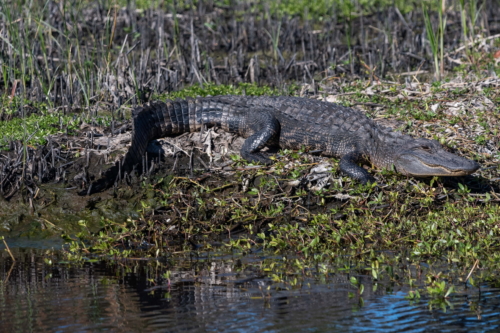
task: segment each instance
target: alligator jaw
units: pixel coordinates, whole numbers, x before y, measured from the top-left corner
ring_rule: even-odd
[[[422,160],[416,158],[410,161],[410,159],[406,159],[407,164],[403,166],[400,165],[397,169],[400,173],[410,176],[417,177],[442,176],[463,176],[471,174],[478,170],[480,166],[475,162],[470,160],[464,159],[462,165],[455,168],[450,167],[443,165],[429,164]]]
[[[437,142],[433,140],[417,139],[421,145],[415,146],[400,153],[394,164],[398,172],[407,175],[417,177],[442,176],[463,176],[471,174],[480,168],[480,165],[474,161],[464,158],[448,152]]]

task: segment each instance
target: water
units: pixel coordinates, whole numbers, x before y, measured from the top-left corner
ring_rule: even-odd
[[[413,304],[405,298],[409,289],[389,283],[374,285],[369,277],[357,276],[366,287],[360,300],[347,275],[335,275],[320,283],[309,281],[301,287],[291,290],[266,290],[271,281],[255,270],[237,270],[241,260],[258,260],[251,257],[236,260],[228,257],[213,261],[199,262],[194,261],[178,262],[176,267],[172,267],[170,281],[158,275],[166,272],[155,268],[155,264],[137,260],[114,264],[88,263],[77,265],[62,263],[47,264],[46,259],[55,260],[54,254],[50,250],[30,249],[16,250],[17,263],[13,263],[5,251],[0,259],[0,319],[2,332],[99,332],[103,331],[122,332],[378,332],[500,332],[500,293],[498,289],[483,287],[480,293],[475,287],[451,297],[445,313],[442,309],[429,310],[429,299],[424,298]]]

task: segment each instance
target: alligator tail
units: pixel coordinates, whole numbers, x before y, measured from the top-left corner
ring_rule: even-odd
[[[85,195],[100,192],[112,186],[120,178],[126,173],[130,173],[135,169],[140,173],[142,170],[142,160],[147,148],[149,141],[163,137],[177,135],[199,128],[195,123],[194,115],[195,101],[191,99],[179,100],[174,101],[160,102],[153,102],[147,105],[134,109],[132,113],[133,121],[133,133],[131,146],[122,161],[117,161],[114,166],[105,171],[102,177],[96,181],[92,183],[88,190],[80,192],[81,195]]]

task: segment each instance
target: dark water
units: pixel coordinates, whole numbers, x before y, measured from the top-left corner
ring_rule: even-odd
[[[0,261],[0,319],[2,332],[183,332],[440,332],[500,332],[500,290],[485,286],[480,293],[476,289],[469,294],[462,292],[451,297],[445,313],[442,309],[429,310],[429,300],[425,298],[414,304],[404,298],[408,293],[407,289],[388,284],[375,284],[367,277],[357,277],[366,286],[361,300],[358,296],[348,297],[357,290],[350,284],[348,275],[335,275],[320,283],[312,280],[295,290],[266,290],[272,281],[253,270],[236,271],[241,261],[230,257],[201,263],[181,262],[171,271],[170,282],[160,276],[166,269],[155,268],[155,262],[129,261],[112,265],[103,263],[87,263],[77,266],[64,263],[49,263],[47,259],[54,260],[54,252],[41,249],[17,249],[17,262],[13,263],[6,252],[2,252]],[[249,257],[240,260],[252,261],[260,259]]]

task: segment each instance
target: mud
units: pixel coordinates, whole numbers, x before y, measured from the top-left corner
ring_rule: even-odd
[[[178,220],[190,214],[196,197],[189,197],[193,189],[222,188],[213,194],[225,200],[266,184],[266,177],[274,177],[272,168],[249,168],[232,156],[240,150],[242,139],[218,130],[189,134],[152,143],[143,164],[143,175],[132,174],[119,181],[113,189],[93,196],[78,196],[125,152],[130,140],[130,122],[124,120],[128,110],[136,105],[191,85],[252,83],[277,87],[286,93],[291,85],[301,86],[300,96],[335,95],[341,103],[346,95],[359,93],[361,98],[368,96],[384,96],[396,104],[426,98],[433,86],[417,84],[422,72],[429,77],[433,69],[432,54],[425,36],[421,7],[402,14],[396,6],[357,10],[354,16],[343,14],[333,7],[320,19],[311,20],[306,12],[303,16],[275,13],[267,6],[253,10],[254,3],[236,2],[231,7],[202,1],[191,7],[171,6],[146,10],[135,9],[133,1],[123,8],[105,8],[99,1],[76,6],[76,1],[63,3],[49,2],[41,15],[51,35],[45,47],[33,46],[30,57],[37,60],[32,77],[21,83],[12,76],[0,85],[7,97],[20,99],[7,102],[13,112],[0,115],[1,121],[38,111],[31,104],[51,102],[51,112],[85,113],[87,121],[97,115],[111,115],[111,126],[103,128],[94,124],[82,124],[78,132],[53,135],[43,147],[34,147],[18,142],[11,142],[9,151],[0,153],[0,196],[3,220],[1,231],[22,233],[26,230],[35,235],[68,223],[68,230],[77,230],[78,221],[85,220],[89,228],[98,228],[102,218],[120,221],[139,216],[143,204],[158,212],[169,211],[164,220]],[[302,188],[316,192],[334,182],[341,183],[341,178],[332,179],[330,171],[314,176],[313,167],[332,161],[311,155],[299,175],[278,181],[279,189],[268,189],[269,200],[282,194],[290,195]],[[498,153],[498,135],[483,134],[485,143],[477,144],[472,141],[485,131],[466,120],[447,130],[446,138],[465,146],[470,155],[481,152],[483,161]],[[444,46],[447,51],[444,68],[449,71],[465,65],[468,59],[460,46],[461,35],[459,6],[448,7]],[[429,131],[424,127],[441,125],[415,121],[407,127],[402,120],[379,113],[379,103],[358,101],[353,103],[365,104],[374,117],[388,125],[403,127],[413,135],[431,137],[436,131]],[[442,95],[444,101],[430,106],[447,117],[463,118],[479,107]],[[499,6],[484,6],[476,19],[486,37],[500,33]],[[475,68],[479,72],[492,71],[487,59],[495,49],[494,38],[477,38],[474,51],[485,56]],[[323,198],[313,195],[300,203],[312,212],[325,210],[342,203],[342,193],[337,197]],[[218,208],[196,209],[201,218],[231,219],[231,213]],[[39,31],[37,20],[20,18],[9,23],[12,28],[22,24],[22,31]],[[85,68],[90,74],[81,83],[70,74],[70,66]],[[376,84],[397,84],[393,81],[405,81],[406,87],[401,91],[376,89]],[[298,164],[290,155],[281,161],[287,177]],[[352,92],[351,83],[361,78],[368,82],[364,91]],[[181,189],[161,203],[157,195],[171,190],[172,185]],[[15,54],[9,43],[1,42],[0,51],[7,56]],[[23,59],[10,56],[11,68],[21,68]],[[75,61],[86,60],[85,64],[65,61],[70,52]],[[478,102],[491,110],[495,105],[482,99]],[[483,193],[490,185],[478,184],[477,191]],[[476,74],[464,75],[463,81],[473,81]],[[294,199],[282,199],[291,210]],[[497,120],[492,115],[487,121],[493,128]],[[318,200],[325,200],[323,208],[313,207]],[[430,13],[434,26],[438,20],[437,13]],[[19,13],[30,13],[21,5]],[[161,179],[169,185],[157,185]],[[489,85],[480,89],[497,89]],[[67,44],[79,47],[65,49]],[[455,89],[467,88],[457,84]]]

